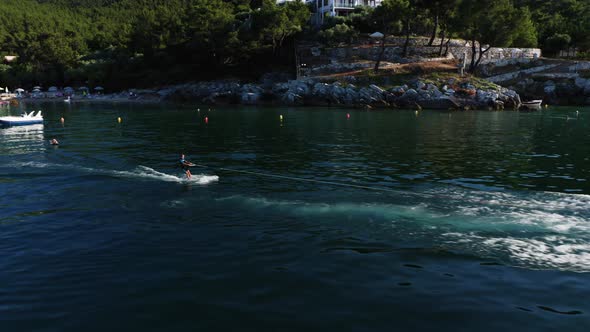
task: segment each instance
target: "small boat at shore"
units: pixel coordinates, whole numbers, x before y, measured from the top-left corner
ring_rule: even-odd
[[[43,118],[39,110],[36,115],[34,111],[26,115],[26,113],[20,116],[10,116],[0,117],[0,125],[11,126],[25,125],[42,124],[43,122]]]
[[[533,111],[540,110],[542,107],[542,100],[530,100],[532,101],[522,102],[521,105],[521,110],[529,110]]]

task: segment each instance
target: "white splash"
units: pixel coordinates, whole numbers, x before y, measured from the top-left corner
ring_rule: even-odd
[[[158,180],[167,182],[188,183],[207,184],[218,181],[220,177],[213,175],[193,174],[189,180],[184,174],[178,176],[165,173],[157,171],[151,168],[144,166],[138,166],[135,170],[131,171],[110,171],[114,175],[125,177],[145,179]]]
[[[227,201],[244,209],[270,209],[279,213],[305,217],[314,216],[318,217],[333,216],[349,220],[380,222],[385,233],[389,227],[393,236],[410,238],[422,233],[425,241],[434,241],[433,245],[442,245],[458,252],[496,258],[507,264],[542,269],[557,269],[581,272],[590,272],[590,195],[551,193],[494,193],[459,189],[452,191],[445,189],[437,191],[436,198],[424,198],[422,202],[416,205],[338,202],[332,203],[278,200],[240,195],[217,199],[221,201]]]
[[[160,172],[148,167],[141,165],[130,171],[124,170],[114,170],[84,167],[75,165],[57,164],[38,162],[11,163],[11,167],[24,167],[44,169],[46,168],[57,169],[72,169],[83,172],[95,174],[105,175],[128,178],[132,178],[148,180],[155,180],[168,182],[185,183],[194,183],[203,185],[218,181],[219,177],[215,175],[195,174],[189,179],[182,173],[175,175]]]

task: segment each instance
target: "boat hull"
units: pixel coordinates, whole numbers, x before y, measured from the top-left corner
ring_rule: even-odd
[[[25,125],[42,124],[43,122],[43,118],[34,118],[12,117],[2,117],[4,118],[0,118],[0,125],[7,126],[16,126]]]
[[[532,110],[530,111],[537,110],[541,110],[542,108],[542,100],[533,100],[533,101],[521,103],[521,110]]]

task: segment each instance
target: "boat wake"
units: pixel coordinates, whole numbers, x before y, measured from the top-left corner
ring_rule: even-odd
[[[379,197],[379,202],[370,201],[362,202],[355,201],[343,202],[341,197],[321,197],[316,202],[295,193],[288,193],[281,199],[238,195],[216,198],[215,202],[224,209],[275,215],[279,218],[291,216],[304,222],[313,221],[345,229],[353,233],[370,234],[369,237],[382,238],[393,246],[415,245],[445,248],[454,252],[492,259],[504,264],[535,269],[555,269],[579,272],[590,272],[590,195],[546,192],[512,191],[492,192],[445,185],[422,191],[407,191],[412,195],[398,195],[394,193],[371,197]],[[89,168],[73,165],[28,162],[8,165],[17,168],[43,169],[43,173],[59,173],[71,169],[81,173],[147,181],[160,181],[178,183],[194,183],[203,185],[218,181],[218,176],[199,174],[188,180],[181,174],[168,174],[143,165],[131,170],[117,170]],[[185,206],[181,200],[164,206],[170,208]]]
[[[411,205],[376,203],[315,203],[241,196],[234,196],[217,199],[221,203],[227,203],[245,209],[263,210],[268,213],[300,217],[304,220],[321,220],[325,223],[334,223],[354,231],[368,232],[379,237],[385,236],[395,243],[420,243],[430,246],[440,246],[459,253],[494,259],[504,264],[536,269],[556,269],[579,272],[590,272],[590,196],[586,195],[543,192],[531,193],[483,192],[460,188],[445,188],[430,191],[420,203]]]
[[[219,181],[219,177],[215,175],[193,174],[192,179],[187,179],[184,174],[174,175],[157,171],[149,167],[141,166],[141,165],[130,171],[124,170],[115,170],[91,168],[73,165],[57,164],[37,162],[27,162],[23,163],[16,163],[8,167],[42,169],[49,168],[53,170],[66,169],[73,169],[85,173],[127,178],[131,178],[145,180],[152,180],[168,182],[185,183],[193,183],[203,185]]]
[[[218,181],[219,177],[215,175],[194,174],[190,179],[187,179],[185,175],[177,176],[160,172],[148,167],[144,166],[139,166],[133,171],[112,171],[114,175],[119,175],[125,177],[132,177],[146,179],[150,179],[164,181],[169,182],[188,183],[207,184]]]

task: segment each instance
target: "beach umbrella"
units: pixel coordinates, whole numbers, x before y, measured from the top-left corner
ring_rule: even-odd
[[[25,90],[21,88],[18,88],[14,91],[19,92],[25,92]]]
[[[34,89],[31,91],[36,92],[41,92],[41,90],[39,89]]]
[[[36,86],[32,88],[35,89],[39,89],[40,91],[41,87],[40,86]]]
[[[97,87],[95,87],[94,90],[98,91],[102,91],[105,89],[103,87],[99,86]]]
[[[74,91],[75,90],[71,87],[67,87],[63,89],[65,90],[63,91],[70,92]]]
[[[90,89],[88,87],[82,86],[83,87],[79,87],[78,90],[86,90],[86,91]]]
[[[379,32],[375,32],[369,36],[372,38],[383,38],[384,36],[384,34]]]
[[[0,86],[0,91],[3,91],[5,89],[1,87]]]
[[[52,86],[48,88],[48,92],[56,92],[58,90],[57,87],[53,86]]]

